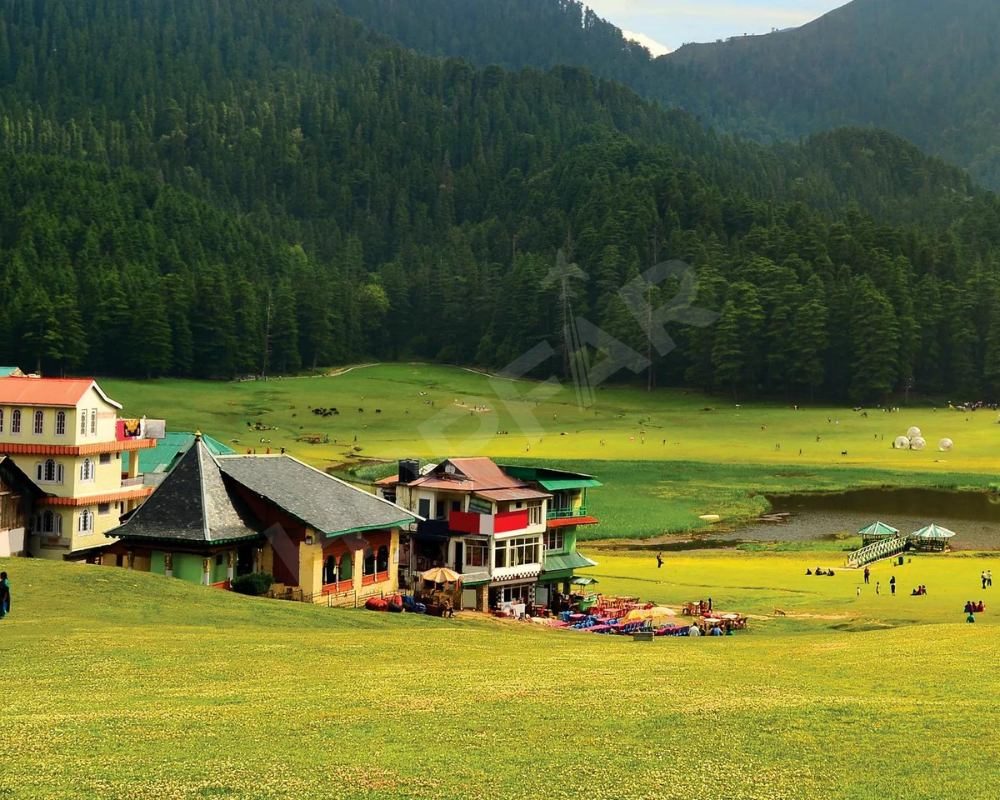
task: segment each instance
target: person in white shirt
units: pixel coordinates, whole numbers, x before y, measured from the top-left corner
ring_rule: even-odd
[[[694,637],[701,636],[701,632],[696,624],[692,624],[688,631],[688,635]]]

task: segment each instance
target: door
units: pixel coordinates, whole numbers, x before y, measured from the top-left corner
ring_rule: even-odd
[[[460,541],[455,541],[455,549],[454,570],[459,573],[462,573],[464,561],[464,542]]]

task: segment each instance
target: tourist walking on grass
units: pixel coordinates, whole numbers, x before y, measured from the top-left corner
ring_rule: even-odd
[[[991,570],[987,570],[986,573],[986,586],[988,587],[992,587],[992,574]]]
[[[864,582],[867,586],[870,581],[870,569],[866,566],[864,569]]]
[[[895,595],[896,589],[896,580],[895,576],[892,576],[889,582],[891,595]]]
[[[986,588],[987,582],[986,572],[982,570],[981,575],[981,588],[984,589]]]
[[[9,579],[6,571],[0,573],[0,620],[10,613],[11,602],[10,585]]]
[[[663,562],[662,552],[658,552],[656,558],[657,565],[658,569],[662,568]]]
[[[877,581],[875,587],[875,591],[876,595],[880,595],[880,583],[881,582]]]

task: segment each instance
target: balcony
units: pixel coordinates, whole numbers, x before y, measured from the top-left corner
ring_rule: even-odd
[[[517,511],[504,512],[492,515],[480,514],[472,512],[452,511],[449,516],[448,525],[451,531],[461,533],[485,535],[503,534],[528,528],[530,524],[528,509],[515,510]]]
[[[583,517],[587,516],[587,510],[586,506],[582,505],[575,508],[570,507],[555,509],[550,509],[547,513],[547,519],[563,519],[577,517]]]
[[[416,534],[421,535],[441,537],[447,537],[449,534],[449,522],[446,520],[435,520],[431,519],[417,522],[416,527]]]

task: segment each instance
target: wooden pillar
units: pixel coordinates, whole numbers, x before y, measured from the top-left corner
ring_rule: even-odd
[[[390,588],[393,593],[399,590],[399,563],[400,533],[398,528],[393,528],[390,533],[389,552],[388,568],[389,574]]]
[[[203,567],[202,584],[206,586],[211,585],[211,572],[212,558],[203,558]]]
[[[173,572],[172,566],[173,558],[172,553],[168,552],[164,552],[164,573],[166,577],[173,577]]]
[[[231,550],[227,554],[227,580],[231,582],[235,576],[235,551]]]

